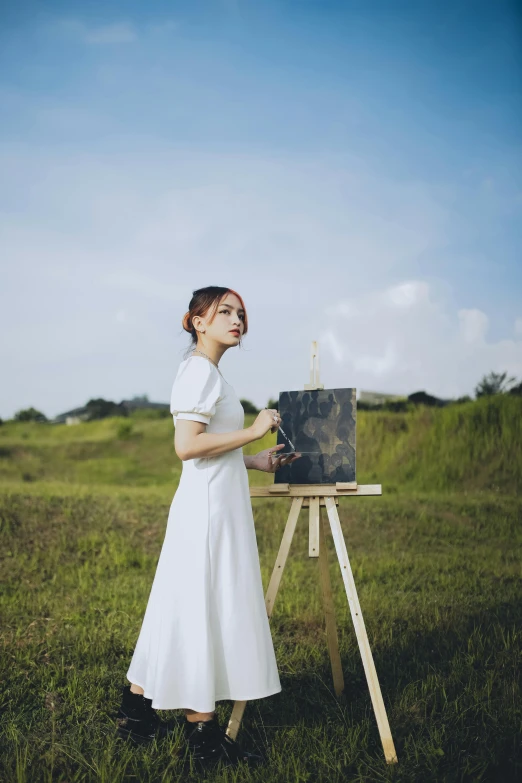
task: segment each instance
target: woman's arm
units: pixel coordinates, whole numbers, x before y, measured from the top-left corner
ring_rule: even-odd
[[[250,427],[240,430],[224,433],[206,433],[206,424],[192,420],[178,419],[175,428],[174,442],[176,454],[183,461],[196,458],[216,456],[241,447],[264,436],[268,430],[279,425],[280,419],[276,411],[268,409],[262,409]],[[273,418],[277,415],[277,423]]]

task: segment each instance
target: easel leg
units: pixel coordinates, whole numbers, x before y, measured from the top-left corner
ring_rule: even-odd
[[[265,602],[268,618],[272,617],[271,616],[292,540],[303,501],[303,497],[297,497],[293,499],[289,515],[276,560],[265,598]],[[235,701],[226,732],[232,739],[236,739],[247,701]]]
[[[338,642],[338,636],[335,618],[335,612],[333,600],[331,582],[329,572],[325,533],[325,519],[319,519],[319,567],[326,626],[327,642],[331,665],[335,693],[338,697],[344,690],[344,680]]]
[[[268,617],[270,618],[272,613],[280,583],[297,523],[298,518],[303,502],[303,497],[295,497],[293,501],[274,567],[265,598]]]
[[[325,502],[343,580],[365,672],[386,761],[388,764],[397,763],[397,757],[385,708],[369,643],[354,581],[347,550],[334,498],[326,497]]]
[[[241,722],[247,703],[247,701],[235,701],[233,709],[227,726],[226,733],[231,739],[235,740],[239,730]]]
[[[320,512],[320,497],[311,497],[309,500],[309,557],[318,557],[320,548],[319,544]]]

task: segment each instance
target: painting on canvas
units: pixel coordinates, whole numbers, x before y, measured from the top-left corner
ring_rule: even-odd
[[[303,456],[289,465],[281,467],[275,474],[275,483],[306,484],[334,484],[338,482],[352,482],[356,480],[356,390],[352,388],[304,391],[282,391],[279,396],[279,412],[282,418],[281,425],[286,437],[278,429],[277,444],[284,443],[286,447],[283,451],[292,451],[287,438],[292,442],[297,452],[303,452]]]

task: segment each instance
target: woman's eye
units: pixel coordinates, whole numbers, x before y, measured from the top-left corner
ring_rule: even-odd
[[[221,311],[220,310],[220,314],[226,314],[230,313],[230,311],[229,309],[225,309]],[[240,314],[239,317],[243,322],[245,319],[245,318],[244,314]]]

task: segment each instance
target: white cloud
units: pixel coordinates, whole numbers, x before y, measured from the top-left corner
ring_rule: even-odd
[[[515,324],[514,331],[516,336],[522,336],[522,317],[520,318],[516,318],[515,320]]]
[[[112,44],[134,42],[137,38],[137,34],[133,26],[126,22],[122,22],[96,28],[92,28],[86,31],[85,36],[85,42],[91,44]]]
[[[487,342],[486,338],[489,322],[488,315],[477,309],[452,310],[447,301],[437,296],[426,281],[414,280],[339,301],[325,311],[329,324],[319,339],[326,355],[321,363],[330,378],[330,385],[352,385],[358,388],[408,394],[421,389],[445,397],[454,397],[471,393],[482,376],[492,370],[499,372],[506,370],[510,376],[522,377],[522,328],[516,341],[508,339]]]
[[[343,344],[331,330],[326,330],[322,335],[323,342],[334,358],[337,363],[341,363],[344,359],[345,352]]]
[[[378,377],[385,377],[393,368],[397,360],[397,352],[394,343],[388,340],[384,351],[381,355],[366,355],[354,356],[353,361],[355,372],[367,372]]]
[[[460,330],[463,340],[468,343],[474,343],[483,341],[489,326],[489,320],[486,314],[477,309],[462,309],[458,311],[458,316],[460,320]]]
[[[96,27],[90,26],[79,20],[71,19],[63,19],[54,23],[53,27],[63,34],[81,40],[85,43],[91,45],[107,45],[134,42],[138,37],[136,29],[131,23],[124,21]]]
[[[419,281],[408,281],[392,287],[385,293],[392,305],[397,308],[406,309],[412,308],[422,301],[428,299],[428,287],[426,283]]]

